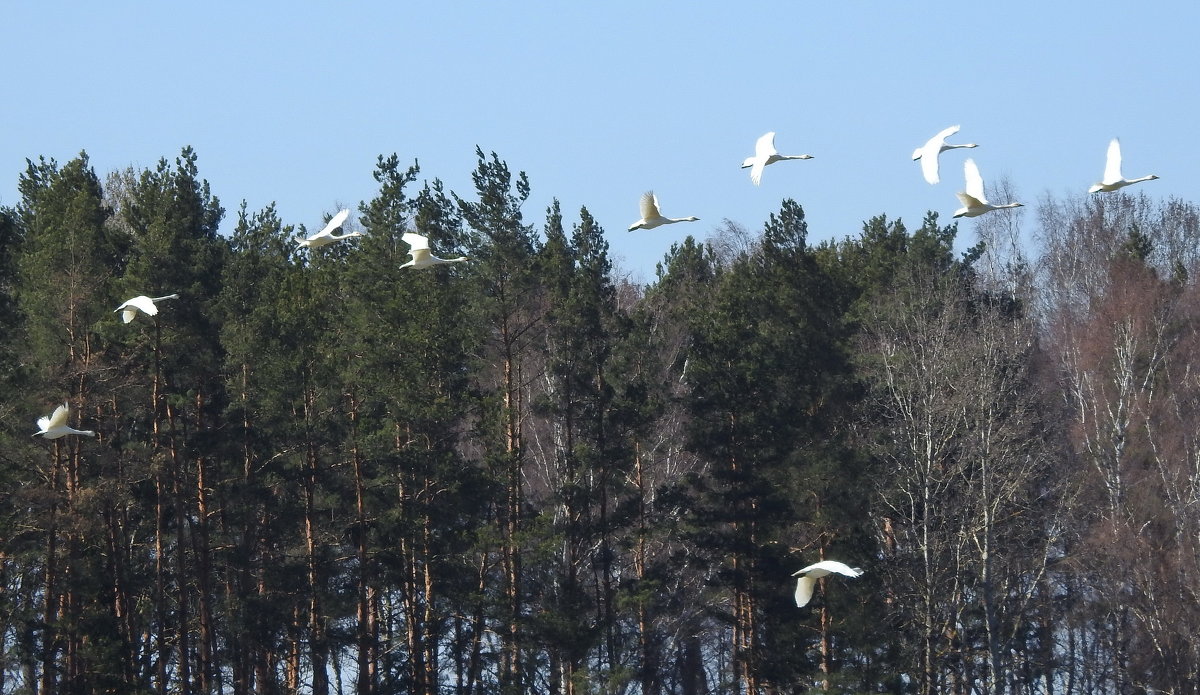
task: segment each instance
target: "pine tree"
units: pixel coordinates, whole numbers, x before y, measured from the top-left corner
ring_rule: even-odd
[[[108,315],[109,287],[123,249],[120,241],[108,233],[100,184],[84,153],[61,168],[53,161],[30,162],[18,185],[23,197],[16,214],[22,242],[15,259],[18,281],[15,294],[26,341],[21,347],[30,370],[27,385],[36,395],[29,398],[24,412],[38,411],[68,401],[79,420],[86,423],[100,411],[96,398],[107,365],[104,346],[94,327]],[[42,691],[77,690],[98,685],[110,675],[129,671],[129,663],[108,648],[107,640],[89,640],[87,626],[110,622],[111,610],[99,598],[102,587],[93,579],[102,573],[89,549],[106,544],[94,525],[80,523],[94,511],[91,493],[106,457],[103,431],[98,441],[67,438],[42,445],[42,453],[35,457],[40,489],[36,526],[42,546],[40,581],[40,613],[35,622],[19,630],[27,644],[25,670],[29,687],[37,671]]]
[[[353,424],[350,457],[354,464],[356,525],[359,692],[369,692],[399,678],[415,693],[436,692],[442,679],[440,643],[445,625],[455,613],[447,604],[448,596],[458,596],[474,568],[463,558],[478,508],[486,506],[460,451],[471,401],[468,381],[473,322],[466,310],[467,266],[444,266],[423,270],[401,269],[409,250],[401,236],[410,230],[428,237],[438,249],[451,249],[463,243],[457,209],[437,181],[425,185],[413,199],[404,190],[418,175],[417,165],[401,170],[397,156],[379,159],[375,175],[381,186],[378,195],[360,208],[367,233],[360,252],[349,259],[345,284],[348,299],[344,351],[355,356],[345,365],[346,411]],[[377,584],[398,587],[402,599],[394,616],[382,615]],[[402,634],[403,650],[385,649],[380,634]]]
[[[789,682],[796,668],[804,668],[774,634],[783,623],[775,619],[786,607],[787,592],[781,590],[787,567],[778,546],[796,540],[789,530],[826,502],[814,483],[824,460],[839,461],[837,449],[827,444],[846,371],[840,324],[844,303],[829,290],[833,286],[806,245],[807,229],[800,206],[789,200],[769,219],[757,250],[735,257],[722,277],[707,316],[693,334],[694,348],[689,358],[690,410],[694,418],[690,439],[693,450],[713,462],[713,476],[704,489],[703,513],[724,525],[710,530],[724,559],[718,575],[730,591],[735,676],[749,692],[771,683]],[[799,549],[821,555],[831,545],[830,526],[810,522]]]
[[[585,657],[594,649],[598,666],[610,674],[622,659],[617,620],[617,543],[621,530],[615,522],[617,505],[632,455],[621,418],[625,407],[618,403],[612,359],[616,337],[625,323],[617,311],[615,294],[603,231],[585,208],[580,211],[580,221],[567,239],[557,201],[548,210],[545,244],[539,253],[539,271],[546,293],[545,365],[536,412],[543,417],[549,451],[540,457],[551,489],[546,500],[539,503],[550,516],[559,548],[553,591],[543,615],[545,635],[562,690],[570,694],[583,682]]]
[[[524,654],[525,577],[521,536],[528,516],[523,477],[526,453],[527,386],[534,372],[529,362],[538,342],[536,332],[541,327],[535,278],[532,269],[536,241],[532,228],[524,222],[520,208],[531,192],[524,172],[514,178],[507,165],[493,153],[489,158],[477,147],[477,166],[472,176],[478,201],[471,202],[454,195],[464,222],[478,235],[471,241],[478,264],[473,274],[479,316],[486,338],[483,349],[484,363],[481,388],[485,391],[485,464],[505,493],[494,514],[501,536],[499,549],[503,600],[499,683],[504,693],[525,692],[527,663]]]
[[[211,596],[214,583],[209,522],[213,513],[212,485],[221,474],[213,468],[220,459],[214,449],[212,435],[218,429],[224,388],[219,379],[220,351],[214,306],[228,248],[216,232],[224,211],[198,173],[196,153],[185,147],[173,165],[162,159],[154,170],[143,171],[129,192],[123,221],[132,234],[130,253],[120,284],[128,295],[179,293],[179,301],[148,321],[124,327],[136,336],[144,323],[150,325],[142,345],[135,345],[149,374],[150,389],[140,409],[153,435],[151,456],[156,469],[156,595],[158,654],[157,688],[163,693],[175,679],[185,688],[210,689],[215,677],[216,634]],[[170,643],[174,643],[176,674],[168,674]]]
[[[686,433],[689,423],[687,404],[693,373],[690,367],[695,332],[703,323],[708,305],[722,272],[713,249],[689,236],[671,248],[657,268],[657,282],[647,288],[643,299],[635,307],[631,326],[616,354],[624,375],[626,404],[640,404],[633,416],[640,421],[631,433],[634,446],[632,480],[636,507],[632,543],[633,582],[629,584],[638,630],[640,668],[637,677],[646,694],[676,689],[689,695],[706,691],[707,684],[701,662],[704,644],[718,644],[709,615],[719,613],[719,598],[706,588],[710,550],[697,533],[684,533],[696,503],[694,486],[707,464],[689,450]]]
[[[223,269],[221,294],[218,299],[226,391],[229,395],[225,416],[229,461],[239,464],[229,471],[227,484],[222,486],[225,502],[220,515],[221,533],[231,550],[226,554],[222,591],[225,601],[224,625],[229,646],[234,694],[241,695],[276,689],[283,628],[292,618],[291,588],[279,580],[287,573],[301,573],[303,568],[292,566],[281,539],[292,537],[300,515],[290,468],[283,463],[288,451],[280,441],[295,434],[290,404],[294,394],[289,388],[295,381],[294,356],[306,346],[287,343],[279,305],[293,300],[283,292],[293,271],[291,229],[280,222],[273,205],[249,215],[243,202],[231,240],[233,254]]]
[[[17,246],[19,242],[15,214],[7,208],[0,207],[0,324],[9,328],[0,333],[0,393],[18,393],[19,378],[15,373],[18,365],[16,343],[19,316],[14,298],[16,274],[15,263]],[[13,638],[18,629],[18,601],[11,595],[16,592],[6,591],[0,598],[0,654],[7,655],[0,659],[0,693],[8,686],[7,673],[16,663],[17,640]],[[0,504],[0,586],[13,586],[13,578],[20,566],[11,556],[19,515],[14,513],[16,506],[11,504]],[[22,486],[22,476],[10,457],[0,457],[0,489],[15,490]],[[8,432],[8,423],[14,420],[13,405],[0,406],[0,446],[9,451],[17,450],[14,440],[17,434]]]

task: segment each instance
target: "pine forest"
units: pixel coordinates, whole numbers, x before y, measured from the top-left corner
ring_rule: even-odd
[[[530,177],[480,149],[470,191],[452,191],[392,154],[374,162],[375,196],[355,207],[337,244],[297,244],[320,220],[285,223],[274,208],[226,210],[200,173],[197,154],[189,147],[149,169],[96,173],[85,153],[68,162],[29,160],[14,207],[0,207],[0,694],[784,695],[793,693],[1200,694],[1200,282],[1200,206],[1129,191],[1053,198],[958,225],[929,212],[918,226],[865,209],[859,231],[808,230],[801,201],[785,198],[758,228],[708,221],[709,238],[670,244],[649,284],[629,282],[609,257],[606,231],[587,210],[529,210]],[[409,233],[425,236],[433,253],[469,261],[409,268]],[[862,569],[861,576],[796,577],[797,570],[827,560]],[[34,436],[37,420],[78,429],[57,438]],[[814,590],[798,607],[797,581]]]

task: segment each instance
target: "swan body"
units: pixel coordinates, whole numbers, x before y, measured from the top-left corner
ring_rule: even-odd
[[[66,424],[69,413],[69,406],[65,403],[57,407],[51,415],[42,417],[37,420],[39,430],[34,436],[40,435],[47,439],[56,439],[69,434],[89,436],[94,437],[96,432],[88,430],[78,430],[71,427]]]
[[[667,224],[696,221],[700,218],[692,216],[680,218],[667,218],[661,215],[657,198],[653,191],[648,191],[641,196],[640,205],[641,218],[629,226],[628,231],[632,232],[636,229],[652,229]]]
[[[973,143],[961,144],[949,144],[945,142],[946,138],[955,134],[960,130],[960,125],[953,125],[941,131],[913,152],[913,160],[920,160],[923,176],[929,184],[939,184],[939,164],[938,160],[940,153],[948,150],[962,148],[974,148],[978,145]]]
[[[852,568],[842,562],[830,560],[824,560],[801,569],[792,575],[798,577],[795,594],[796,606],[802,607],[808,604],[812,596],[816,579],[835,573],[855,578],[864,573],[860,568]]]
[[[152,316],[156,315],[159,311],[156,305],[157,302],[170,299],[179,299],[179,294],[171,294],[165,296],[152,298],[144,295],[132,298],[123,303],[114,310],[122,312],[122,319],[124,323],[130,323],[136,316],[139,310],[147,315]]]
[[[812,159],[811,155],[806,154],[800,155],[780,155],[774,145],[775,132],[769,132],[757,139],[754,156],[746,158],[740,168],[751,168],[750,176],[752,181],[755,185],[760,185],[763,172],[765,166],[784,160]]]
[[[994,210],[1022,207],[1023,203],[1015,202],[999,205],[993,205],[985,199],[983,180],[973,159],[968,158],[964,165],[966,180],[966,192],[955,193],[964,207],[955,211],[953,218],[968,217],[976,217]]]
[[[362,232],[352,232],[342,235],[335,235],[334,232],[338,230],[346,220],[350,211],[347,209],[343,209],[333,216],[321,231],[306,238],[295,240],[298,245],[309,248],[319,248],[343,239],[363,236]]]
[[[402,240],[410,246],[411,259],[399,267],[403,268],[410,267],[419,269],[441,264],[463,262],[471,260],[465,256],[449,259],[440,258],[431,254],[428,237],[410,232],[402,234]]]
[[[1093,185],[1088,189],[1088,193],[1105,192],[1112,192],[1129,185],[1140,182],[1160,178],[1155,175],[1149,175],[1133,179],[1125,179],[1121,173],[1121,165],[1122,157],[1118,138],[1112,138],[1107,151],[1106,165],[1102,181]]]

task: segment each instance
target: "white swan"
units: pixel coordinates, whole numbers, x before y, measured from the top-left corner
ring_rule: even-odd
[[[779,155],[774,145],[775,132],[768,132],[756,140],[754,156],[746,158],[740,168],[751,168],[750,176],[752,181],[755,185],[760,185],[764,167],[782,160],[793,160],[812,159],[811,155],[806,154],[800,155]]]
[[[955,193],[964,207],[955,211],[953,218],[966,217],[975,217],[994,210],[1019,207],[1024,204],[1017,202],[1013,202],[1001,205],[989,204],[984,195],[984,186],[982,178],[973,159],[968,158],[964,165],[966,181],[966,192]]]
[[[171,294],[165,296],[153,298],[143,295],[132,298],[123,303],[114,310],[114,313],[118,311],[122,312],[122,318],[124,323],[130,323],[135,317],[139,310],[148,315],[152,316],[158,314],[157,302],[170,299],[179,299],[179,294]]]
[[[864,572],[858,568],[852,568],[841,562],[830,560],[824,560],[804,568],[794,573],[793,577],[799,575],[795,593],[795,599],[797,607],[802,607],[808,604],[812,596],[816,580],[835,572],[855,579]]]
[[[1088,193],[1105,192],[1112,192],[1129,185],[1140,182],[1160,178],[1155,175],[1149,175],[1134,179],[1124,179],[1121,173],[1121,167],[1122,157],[1118,138],[1112,138],[1107,151],[1106,164],[1102,181],[1093,185],[1088,189]]]
[[[632,232],[636,229],[652,229],[667,224],[682,222],[696,221],[700,218],[692,216],[680,218],[667,218],[661,215],[657,198],[653,191],[648,191],[641,196],[640,205],[641,218],[629,226],[628,231]]]
[[[470,261],[466,256],[449,259],[440,258],[432,255],[430,250],[428,237],[409,232],[402,235],[402,240],[410,246],[411,259],[399,267],[423,268],[441,264]]]
[[[66,424],[69,412],[68,404],[64,404],[56,408],[50,416],[43,416],[36,421],[39,429],[33,436],[40,435],[48,439],[56,439],[69,434],[81,435],[95,437],[96,432],[88,430],[78,430],[71,427]]]
[[[939,184],[939,164],[938,160],[940,153],[948,150],[962,148],[974,148],[978,146],[974,143],[962,144],[947,144],[944,139],[957,133],[960,129],[960,125],[953,125],[941,131],[913,152],[913,160],[920,160],[923,176],[929,184]]]
[[[334,235],[333,232],[339,229],[346,220],[350,211],[347,209],[343,209],[333,216],[322,230],[304,239],[296,239],[296,243],[303,247],[318,248],[335,242],[344,239],[364,236],[361,232],[356,231],[341,235]]]

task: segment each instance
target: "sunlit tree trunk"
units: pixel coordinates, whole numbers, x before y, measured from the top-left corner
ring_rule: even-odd
[[[305,452],[305,472],[303,478],[304,516],[304,531],[308,588],[307,624],[313,695],[328,695],[328,650],[322,602],[322,575],[318,555],[315,498],[319,470],[317,444],[313,439],[316,426],[315,397],[310,388],[306,388],[304,410],[306,441]]]
[[[362,695],[375,695],[378,679],[378,632],[373,561],[369,554],[370,538],[366,496],[364,461],[357,444],[358,402],[351,393],[348,416],[350,420],[353,439],[350,452],[353,469],[355,489],[355,519],[356,527],[355,549],[358,572],[356,606],[356,646],[357,650],[356,667],[356,692]]]

